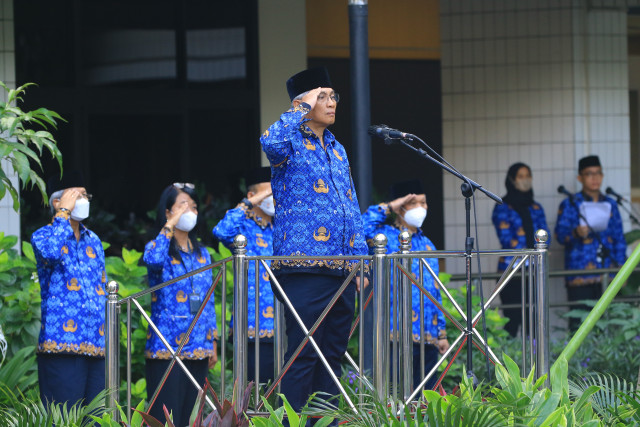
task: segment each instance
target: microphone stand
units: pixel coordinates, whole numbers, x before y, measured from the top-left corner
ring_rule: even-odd
[[[621,201],[626,200],[621,197],[617,195],[615,195],[616,202],[618,206],[619,206],[628,214],[630,219],[636,226],[640,226],[640,222],[637,218],[632,212],[632,211],[623,204]]]
[[[502,204],[503,202],[501,198],[459,172],[452,167],[434,158],[421,148],[417,148],[406,142],[406,139],[399,139],[385,138],[385,143],[389,145],[397,141],[401,142],[405,146],[413,151],[420,156],[430,161],[446,171],[462,180],[461,188],[461,192],[465,200],[465,216],[466,236],[465,240],[466,272],[467,308],[466,319],[467,323],[465,332],[467,349],[467,377],[473,379],[473,386],[477,385],[477,378],[473,372],[472,349],[472,338],[473,324],[471,279],[472,253],[474,244],[474,240],[471,236],[471,222],[470,218],[471,206],[470,198],[472,197],[475,190],[479,190],[497,203]],[[431,150],[431,148],[419,138],[412,134],[407,134],[407,139],[417,139]],[[484,317],[484,308],[481,302],[481,308]]]

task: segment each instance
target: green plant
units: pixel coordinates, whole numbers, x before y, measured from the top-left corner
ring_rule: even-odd
[[[127,417],[119,404],[117,407],[121,419],[126,421],[116,421],[114,416],[110,412],[106,412],[100,417],[92,415],[91,418],[102,427],[119,427],[123,426],[130,427],[145,427],[146,425],[141,413],[144,408],[145,402],[143,399],[136,407],[134,412],[132,412],[131,419],[127,419]]]
[[[104,412],[104,399],[107,391],[102,392],[86,405],[82,402],[78,402],[70,406],[58,403],[44,403],[38,398],[27,398],[14,392],[5,385],[0,385],[0,393],[4,403],[0,404],[0,418],[4,427],[58,426],[81,427],[89,427],[92,423],[92,416],[101,416]]]
[[[10,390],[16,390],[18,394],[25,395],[30,391],[36,389],[38,379],[37,372],[37,368],[35,352],[35,347],[29,346],[19,350],[16,354],[0,367],[0,384],[6,387]],[[0,395],[0,405],[10,403],[5,401],[6,395]]]
[[[593,409],[603,420],[608,425],[613,425],[617,422],[621,422],[625,425],[629,425],[630,418],[634,416],[638,409],[632,402],[637,402],[636,395],[636,391],[634,385],[623,379],[611,375],[596,373],[591,373],[580,379],[573,380],[568,381],[569,389],[571,396],[575,398],[580,398],[588,390],[597,387],[597,391],[591,395],[591,401]]]
[[[0,231],[0,322],[8,344],[6,357],[10,358],[23,347],[36,346],[40,329],[40,288],[37,277],[35,258],[32,247],[28,242],[22,242],[23,257],[13,248],[17,242],[17,236],[6,236]]]
[[[284,395],[280,394],[278,396],[282,399],[283,405],[277,409],[273,408],[264,396],[261,397],[265,407],[270,414],[268,418],[254,417],[250,420],[250,425],[257,427],[284,427],[284,416],[286,411],[287,419],[287,426],[292,427],[303,427],[307,424],[308,415],[304,412],[308,412],[308,406],[303,407],[299,416],[292,407]],[[332,423],[335,418],[328,416],[324,416],[313,424],[317,427],[325,427]]]
[[[34,162],[42,169],[40,158],[45,148],[50,152],[53,158],[57,160],[62,172],[62,156],[51,133],[46,130],[50,125],[54,130],[57,126],[56,120],[65,120],[55,112],[42,108],[27,112],[22,111],[17,104],[21,101],[26,88],[34,84],[28,83],[15,89],[10,89],[1,81],[0,85],[7,93],[7,102],[0,102],[0,155],[0,159],[8,161],[25,189],[27,185],[38,187],[45,203],[48,201],[45,183],[36,171],[32,170],[30,162]],[[4,170],[0,169],[0,200],[4,197],[7,191],[11,194],[13,201],[13,208],[17,213],[20,205],[20,201],[18,192]],[[34,130],[30,128],[35,125],[45,130]]]

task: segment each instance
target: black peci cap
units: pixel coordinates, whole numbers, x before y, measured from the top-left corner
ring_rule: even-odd
[[[579,173],[586,168],[596,166],[602,167],[598,156],[596,155],[592,155],[581,158],[579,161]]]
[[[248,171],[245,176],[245,185],[248,187],[257,184],[265,182],[271,182],[271,167],[259,167],[261,168],[256,168]]]
[[[286,83],[287,90],[291,101],[297,96],[312,89],[320,87],[332,87],[332,86],[328,71],[325,67],[317,67],[305,70],[298,73],[289,78]]]
[[[419,180],[409,180],[395,183],[390,187],[390,196],[392,200],[405,196],[409,194],[425,194],[422,184]]]
[[[80,187],[85,187],[84,179],[82,173],[78,170],[73,170],[69,172],[64,172],[62,179],[57,175],[50,176],[47,181],[47,194],[50,196],[57,191],[62,190],[69,188]]]

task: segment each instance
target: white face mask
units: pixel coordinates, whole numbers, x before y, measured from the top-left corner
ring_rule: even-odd
[[[88,217],[90,208],[90,202],[84,198],[80,198],[76,200],[74,208],[71,212],[70,217],[74,220],[78,221],[82,221]]]
[[[195,226],[197,222],[197,214],[189,211],[182,214],[178,221],[175,227],[180,230],[187,232],[191,231]]]
[[[270,196],[264,199],[263,199],[261,203],[259,204],[259,208],[267,215],[273,217],[275,213],[275,206],[273,196]]]
[[[528,178],[518,180],[514,181],[514,187],[518,190],[522,192],[528,192],[532,187],[532,179]]]
[[[417,228],[421,227],[427,215],[427,209],[421,207],[417,207],[409,210],[405,212],[404,219],[407,224],[413,227]]]

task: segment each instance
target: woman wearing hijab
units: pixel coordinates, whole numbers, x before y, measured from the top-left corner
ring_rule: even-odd
[[[509,168],[505,182],[507,193],[503,198],[503,204],[494,207],[492,218],[502,249],[515,249],[534,248],[534,234],[536,230],[543,229],[549,232],[543,208],[540,204],[534,201],[533,197],[531,168],[523,163],[515,163]],[[520,281],[512,280],[501,292],[501,299],[503,304],[522,304]],[[504,326],[511,336],[516,336],[518,329],[522,322],[521,308],[503,309],[505,316],[511,320]],[[504,271],[513,257],[500,257],[498,268],[499,272]]]
[[[157,236],[146,245],[143,258],[148,268],[149,286],[155,286],[212,263],[211,258],[205,247],[199,243],[194,230],[197,220],[198,198],[192,183],[175,183],[165,188],[158,204],[156,216]],[[199,310],[212,283],[212,271],[205,271],[158,290],[152,294],[151,319],[175,351],[183,340],[190,324]],[[181,352],[180,357],[200,386],[204,384],[208,371],[217,361],[217,330],[214,298],[212,294]],[[187,426],[197,395],[197,390],[180,367],[175,364],[149,413],[158,419],[164,419],[163,405],[173,414],[173,423],[178,426]],[[151,398],[171,360],[171,353],[150,327],[145,351],[146,363],[147,395]]]

